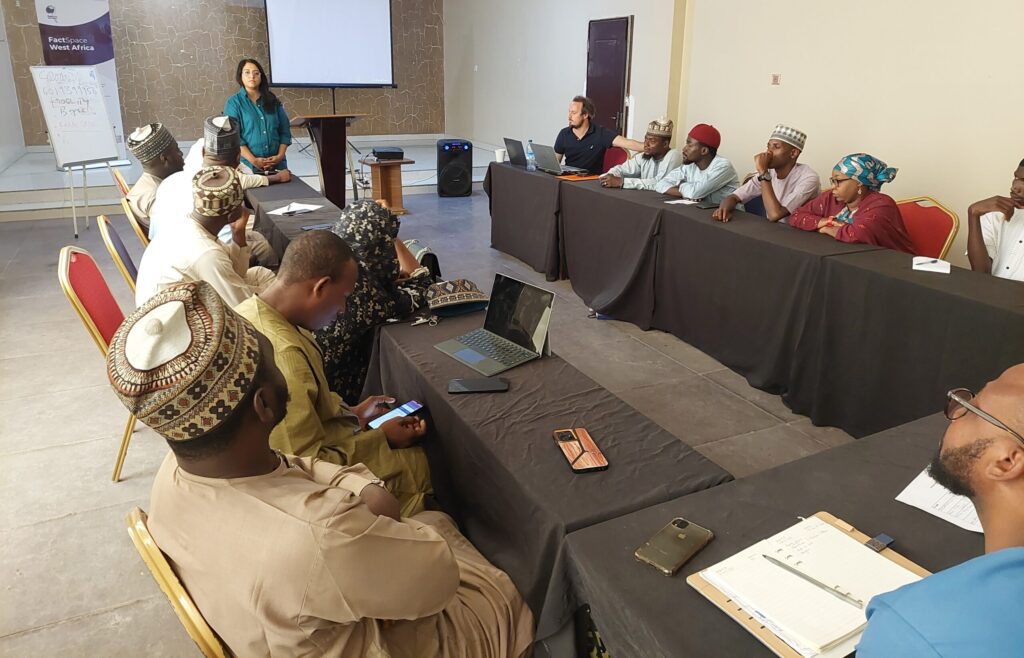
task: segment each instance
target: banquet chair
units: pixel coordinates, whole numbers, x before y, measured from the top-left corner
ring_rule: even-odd
[[[136,548],[157,584],[169,600],[179,620],[190,637],[207,658],[225,658],[226,654],[219,639],[203,617],[191,597],[178,578],[170,564],[154,540],[147,527],[147,515],[138,507],[133,507],[126,517],[128,532]]]
[[[959,229],[959,218],[955,213],[933,198],[924,196],[897,201],[897,205],[916,255],[944,259]]]
[[[138,273],[133,261],[118,233],[106,215],[98,215],[96,219],[105,245],[112,259],[133,293],[135,292],[135,283]]]
[[[65,246],[60,253],[58,268],[58,279],[66,296],[105,358],[114,334],[123,321],[124,316],[94,260],[88,251],[72,246]],[[130,439],[136,422],[135,415],[130,415],[126,425],[115,464],[112,480],[118,482]]]
[[[606,172],[613,167],[624,163],[629,157],[629,152],[624,148],[612,146],[606,150],[604,156],[602,172]]]
[[[112,168],[110,168],[111,174],[123,198],[129,194],[130,188],[125,179],[119,170]]]
[[[147,233],[140,224],[132,211],[127,199],[122,199],[121,204],[127,218],[137,236],[145,249],[150,243]]]

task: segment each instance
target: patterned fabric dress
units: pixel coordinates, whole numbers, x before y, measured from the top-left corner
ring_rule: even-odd
[[[352,247],[360,266],[360,274],[352,295],[348,298],[347,311],[329,326],[315,333],[316,340],[324,352],[325,371],[330,387],[350,405],[358,404],[365,380],[372,351],[375,328],[390,319],[403,319],[425,304],[425,289],[433,282],[426,271],[400,284],[396,282],[400,272],[394,242],[399,230],[399,219],[374,201],[362,200],[346,206],[332,230]]]

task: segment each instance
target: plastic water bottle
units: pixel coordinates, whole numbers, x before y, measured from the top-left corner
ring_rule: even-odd
[[[529,139],[526,146],[527,169],[533,172],[536,168],[535,158],[532,146],[532,139]]]

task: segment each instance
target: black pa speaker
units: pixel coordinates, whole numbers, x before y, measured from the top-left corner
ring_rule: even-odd
[[[442,197],[452,197],[469,196],[472,191],[472,143],[466,140],[452,139],[437,140],[437,194]]]

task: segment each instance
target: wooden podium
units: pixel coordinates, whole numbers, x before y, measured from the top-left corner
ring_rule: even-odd
[[[369,115],[363,114],[327,115],[308,115],[299,117],[291,122],[292,126],[305,126],[316,149],[318,170],[322,194],[329,200],[340,208],[345,207],[346,200],[345,187],[345,175],[348,152],[347,139],[347,126],[357,119]]]

